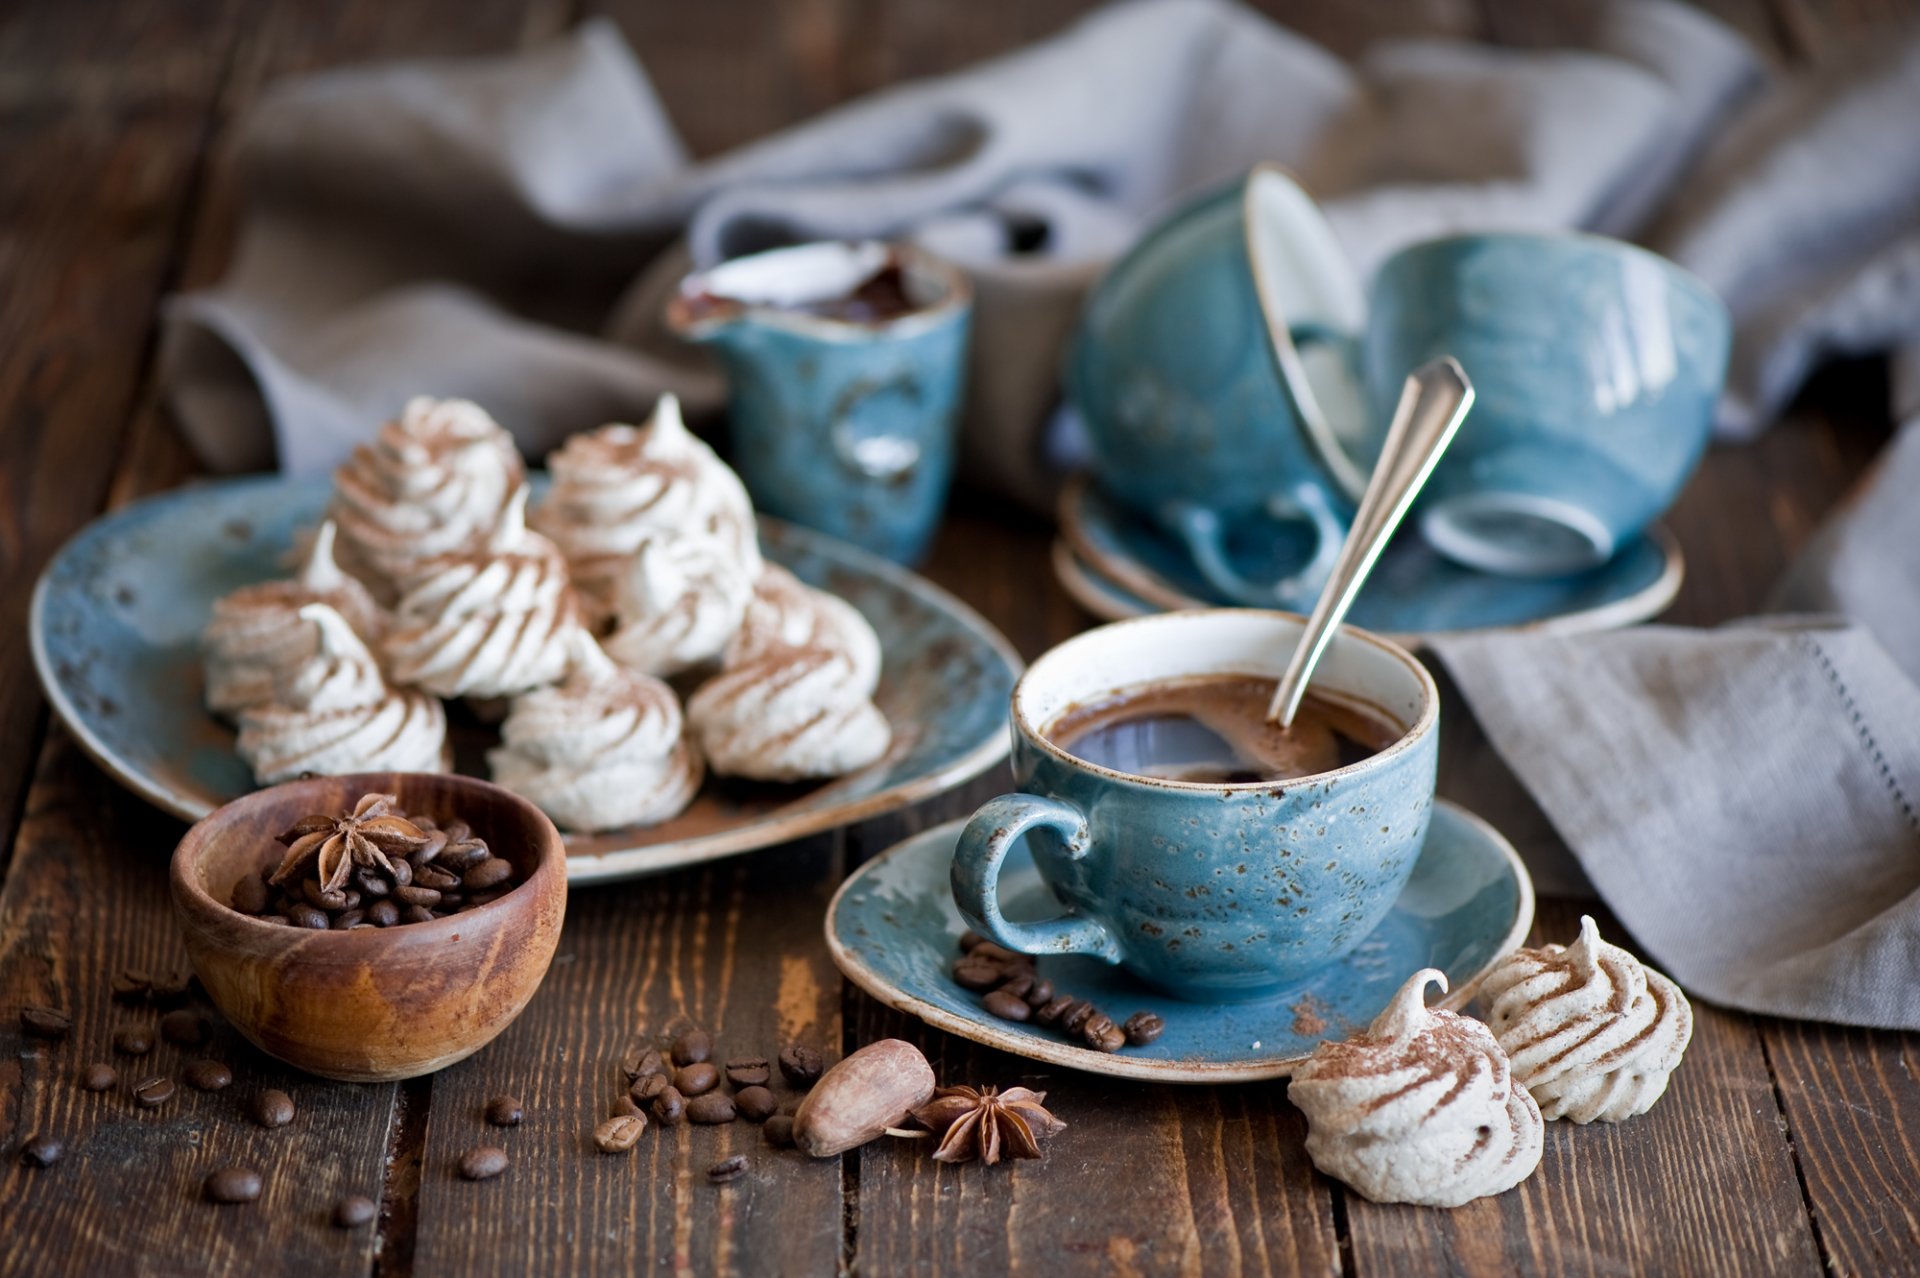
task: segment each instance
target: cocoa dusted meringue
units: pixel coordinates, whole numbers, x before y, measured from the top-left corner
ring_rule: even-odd
[[[340,565],[361,579],[381,603],[390,605],[398,596],[403,580],[427,559],[481,547],[497,524],[510,495],[524,482],[524,468],[510,436],[480,406],[464,400],[438,400],[425,396],[411,399],[398,419],[384,424],[373,442],[359,446],[335,475],[335,490],[327,515],[338,524]]]
[[[572,633],[580,628],[578,605],[571,588],[566,563],[551,541],[525,527],[526,488],[523,484],[510,499],[486,541],[476,549],[439,556],[420,564],[408,578],[383,652],[393,681],[444,696],[496,697],[516,694],[559,681],[567,669]]]
[[[336,528],[330,521],[320,527],[295,578],[244,587],[217,601],[202,637],[207,708],[223,716],[272,700],[276,681],[291,674],[315,650],[315,624],[299,616],[301,607],[313,603],[329,604],[366,642],[378,642],[385,628],[385,618],[364,586],[339,568],[333,556]]]
[[[1533,1098],[1514,1079],[1507,1057],[1487,1026],[1464,1015],[1425,1007],[1425,986],[1447,987],[1443,973],[1425,968],[1408,981],[1364,1034],[1342,1043],[1321,1043],[1291,1078],[1288,1098],[1305,1113],[1310,1127],[1306,1147],[1316,1167],[1374,1201],[1450,1207],[1514,1188],[1537,1168],[1543,1149],[1544,1124]]]
[[[776,647],[794,648],[827,647],[842,651],[850,658],[859,677],[876,683],[881,663],[881,646],[873,628],[859,611],[838,596],[806,585],[786,569],[770,563],[763,568],[742,621],[723,657],[723,666],[736,666],[754,660]]]
[[[664,536],[704,536],[716,540],[750,583],[759,570],[760,560],[753,509],[741,480],[709,447],[686,429],[676,397],[663,394],[646,426],[612,424],[571,437],[547,459],[554,482],[547,498],[532,514],[532,524],[559,547],[568,560],[577,587],[598,618],[613,612],[624,565],[645,544]]]
[[[587,632],[576,629],[570,642],[571,666],[563,683],[517,697],[502,727],[502,746],[488,753],[493,780],[533,801],[565,829],[592,831],[662,822],[682,811],[698,789],[704,770],[698,754],[685,738],[681,707],[671,688],[653,677],[623,669],[607,657]]]
[[[1479,995],[1489,1010],[1488,1023],[1512,1061],[1515,1077],[1529,1090],[1547,1119],[1565,1118],[1577,1123],[1616,1122],[1646,1112],[1661,1097],[1690,1040],[1693,1024],[1690,1003],[1670,979],[1647,967],[1625,949],[1602,941],[1592,917],[1582,916],[1579,937],[1570,945],[1517,950],[1487,975]]]
[[[277,683],[273,701],[241,710],[237,750],[262,784],[272,784],[304,774],[333,775],[364,771],[438,772],[446,763],[446,724],[441,703],[432,697],[387,687],[370,652],[339,612],[324,604],[308,604],[298,611],[318,638],[306,659]]]
[[[664,535],[643,541],[624,565],[616,581],[614,599],[615,626],[604,642],[608,654],[631,669],[653,675],[670,675],[719,657],[738,629],[751,598],[759,561],[749,570],[730,547],[714,536],[702,535]]]

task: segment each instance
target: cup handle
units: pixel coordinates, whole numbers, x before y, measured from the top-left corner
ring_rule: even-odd
[[[1315,547],[1307,563],[1287,577],[1273,581],[1251,581],[1232,566],[1225,547],[1225,524],[1219,514],[1205,507],[1182,503],[1169,507],[1167,519],[1202,576],[1231,602],[1262,608],[1279,607],[1308,612],[1327,579],[1346,534],[1346,522],[1320,485],[1304,481],[1271,497],[1267,509],[1275,519],[1307,521],[1314,529]]]
[[[1067,856],[1076,860],[1087,854],[1088,830],[1085,814],[1071,804],[1039,795],[1013,794],[993,798],[976,811],[962,832],[952,862],[950,881],[955,903],[969,926],[1007,949],[1034,955],[1085,954],[1113,963],[1120,962],[1119,947],[1105,927],[1094,919],[1069,913],[1041,922],[1021,923],[1006,919],[1000,909],[998,895],[1000,873],[1007,854],[1016,839],[1037,825],[1058,831]]]

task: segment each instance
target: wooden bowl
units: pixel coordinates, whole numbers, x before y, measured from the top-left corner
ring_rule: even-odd
[[[561,933],[566,897],[565,848],[552,822],[532,803],[494,784],[456,775],[375,773],[295,781],[255,792],[214,811],[188,831],[171,859],[171,893],[191,962],[212,1000],[233,1025],[265,1052],[313,1074],[348,1081],[390,1081],[434,1072],[479,1050],[513,1021],[542,982]],[[305,815],[346,812],[369,792],[396,794],[402,810],[443,821],[465,820],[494,853],[512,862],[522,881],[492,903],[431,922],[337,932],[315,931],[262,922],[229,908],[233,886],[280,849],[274,838]]]

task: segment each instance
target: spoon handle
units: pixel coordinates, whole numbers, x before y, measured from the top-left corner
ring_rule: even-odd
[[[1313,671],[1388,541],[1432,472],[1474,400],[1474,390],[1462,367],[1445,355],[1414,370],[1406,379],[1378,460],[1339,555],[1278,686],[1266,717],[1284,728],[1291,727]]]

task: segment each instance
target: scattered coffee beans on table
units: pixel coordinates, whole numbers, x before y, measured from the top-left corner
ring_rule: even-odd
[[[20,1160],[24,1165],[37,1168],[47,1168],[57,1162],[64,1152],[63,1142],[51,1136],[37,1133],[26,1138],[21,1150]]]
[[[233,1082],[232,1072],[224,1063],[209,1059],[197,1059],[187,1063],[182,1071],[182,1079],[190,1086],[201,1092],[213,1092],[223,1090]]]
[[[481,1181],[498,1176],[507,1168],[509,1161],[508,1154],[504,1148],[489,1145],[472,1147],[461,1155],[457,1164],[457,1171],[461,1178],[471,1181]]]
[[[153,1047],[152,1035],[142,1027],[126,1026],[115,1031],[112,1038],[113,1051],[123,1055],[144,1056],[151,1052]]]
[[[764,1086],[752,1085],[740,1089],[733,1098],[739,1116],[751,1122],[763,1122],[772,1116],[779,1106],[773,1092]]]
[[[111,995],[114,1000],[125,1003],[141,1003],[147,1000],[152,982],[149,974],[140,969],[128,968],[113,976],[110,986]]]
[[[672,1044],[670,1050],[674,1063],[681,1066],[703,1063],[709,1060],[712,1050],[711,1037],[703,1031],[693,1030],[680,1035]]]
[[[721,1091],[710,1091],[686,1101],[686,1117],[695,1124],[714,1125],[733,1122],[737,1116],[737,1107],[732,1097]]]
[[[211,1172],[203,1182],[203,1191],[210,1201],[222,1204],[238,1204],[254,1202],[262,1191],[262,1180],[259,1172],[251,1168],[239,1166],[226,1166]]]
[[[594,1132],[593,1141],[601,1153],[621,1153],[630,1152],[646,1129],[646,1118],[638,1113],[628,1116],[616,1116],[604,1121]]]
[[[517,1127],[524,1119],[524,1110],[518,1098],[503,1094],[495,1096],[488,1101],[485,1110],[485,1119],[491,1125],[501,1127]]]
[[[370,1197],[355,1194],[341,1197],[334,1206],[331,1217],[334,1227],[344,1229],[355,1229],[371,1223],[378,1214],[377,1204]]]
[[[718,1085],[720,1075],[715,1066],[708,1062],[699,1062],[681,1067],[674,1076],[673,1084],[683,1096],[691,1098],[710,1092]]]
[[[38,1006],[29,1006],[22,1009],[19,1018],[24,1033],[31,1037],[50,1042],[58,1042],[67,1038],[71,1030],[71,1016],[60,1009]]]
[[[285,1092],[278,1089],[267,1089],[256,1094],[250,1101],[248,1112],[253,1121],[263,1128],[274,1129],[283,1127],[291,1123],[296,1115],[296,1109],[293,1099]]]
[[[350,814],[316,814],[303,818],[277,839],[286,848],[276,863],[238,881],[229,900],[235,911],[269,922],[317,930],[380,928],[430,921],[490,903],[514,888],[516,872],[511,862],[496,856],[465,822],[451,819],[443,826],[428,818],[410,816],[399,808],[396,796],[375,793],[362,796]]]
[[[766,1057],[742,1057],[728,1060],[725,1065],[725,1072],[728,1082],[737,1089],[757,1086],[764,1087],[771,1079],[771,1067]]]
[[[133,1098],[138,1105],[144,1108],[157,1108],[172,1100],[176,1092],[175,1083],[169,1078],[161,1074],[144,1078],[136,1083],[131,1090]]]
[[[776,1114],[767,1120],[763,1129],[765,1139],[768,1144],[777,1147],[791,1147],[794,1143],[793,1131],[794,1121],[792,1115]]]
[[[81,1073],[81,1086],[86,1090],[92,1092],[103,1092],[111,1090],[119,1084],[119,1072],[111,1065],[103,1063],[95,1063],[86,1067]]]
[[[778,1059],[779,1069],[788,1082],[797,1087],[808,1087],[818,1080],[824,1070],[824,1062],[820,1053],[811,1047],[799,1044],[791,1044],[781,1050]]]
[[[742,1154],[736,1154],[711,1165],[707,1172],[709,1180],[716,1183],[723,1183],[737,1178],[745,1173],[749,1167],[748,1159]]]

